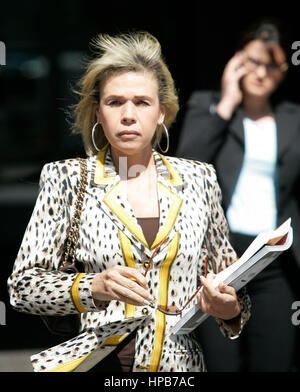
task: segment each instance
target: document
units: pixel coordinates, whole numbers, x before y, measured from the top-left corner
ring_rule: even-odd
[[[290,248],[293,242],[293,230],[291,224],[291,217],[281,225],[277,229],[260,233],[253,241],[240,258],[235,262],[216,275],[213,281],[213,286],[217,291],[220,283],[234,287],[237,292],[250,281],[279,256],[281,253]],[[172,331],[173,334],[186,334],[191,332],[210,316],[205,313],[195,304],[187,311],[173,328]]]

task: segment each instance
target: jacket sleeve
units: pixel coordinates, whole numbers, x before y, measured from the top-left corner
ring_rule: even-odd
[[[221,191],[217,181],[215,171],[212,165],[206,165],[209,175],[205,185],[209,196],[210,208],[210,216],[208,220],[208,226],[202,246],[201,257],[201,261],[199,265],[199,277],[205,274],[204,261],[207,257],[208,263],[208,272],[212,272],[216,274],[237,260],[237,256],[229,241],[229,231],[228,227],[221,204]],[[234,339],[238,337],[242,330],[250,315],[251,302],[245,287],[237,292],[238,299],[241,309],[240,317],[236,320],[226,320],[216,319],[224,336]]]
[[[91,282],[95,274],[68,274],[57,270],[62,261],[67,233],[70,223],[70,210],[67,199],[70,205],[70,180],[66,177],[62,182],[56,169],[57,164],[51,163],[44,166],[40,179],[40,191],[32,215],[25,232],[11,275],[8,279],[8,287],[11,305],[18,311],[34,314],[45,315],[61,315],[75,313],[79,311],[96,311],[101,309],[96,307],[93,301],[91,291]]]
[[[196,91],[191,96],[187,104],[187,108],[180,136],[176,153],[176,156],[185,158],[198,160],[204,162],[212,162],[217,152],[224,142],[229,121],[224,119],[216,113],[215,108],[218,101],[218,95],[216,92],[208,91]]]

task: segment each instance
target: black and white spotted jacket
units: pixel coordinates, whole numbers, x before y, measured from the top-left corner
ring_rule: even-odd
[[[8,283],[12,307],[20,311],[35,314],[62,315],[81,312],[81,334],[67,342],[33,356],[32,361],[35,371],[75,371],[90,367],[108,353],[132,330],[138,326],[136,341],[136,352],[133,371],[185,372],[204,371],[205,365],[200,346],[190,335],[172,335],[171,330],[181,316],[167,316],[157,310],[147,306],[137,307],[117,301],[106,302],[97,307],[92,299],[91,284],[95,274],[117,264],[129,266],[143,270],[153,251],[163,240],[167,239],[153,259],[153,266],[147,275],[150,292],[159,303],[182,306],[194,292],[197,287],[197,277],[204,273],[204,260],[207,255],[212,256],[208,271],[218,272],[230,264],[237,258],[228,240],[228,227],[220,204],[221,194],[213,167],[209,164],[171,157],[162,156],[153,150],[157,172],[160,215],[159,231],[150,249],[122,189],[120,179],[112,162],[109,149],[104,149],[96,156],[87,158],[88,180],[80,227],[79,245],[76,254],[76,259],[84,263],[85,272],[78,275],[69,275],[56,271],[62,260],[67,234],[77,195],[80,169],[78,160],[72,159],[46,164],[42,170],[40,182],[41,189],[31,218],[27,228]],[[216,319],[222,332],[231,339],[239,335],[250,314],[250,300],[244,289],[238,293],[242,310],[239,331],[232,330],[231,326],[222,320]],[[206,246],[205,236],[209,241],[209,251]]]

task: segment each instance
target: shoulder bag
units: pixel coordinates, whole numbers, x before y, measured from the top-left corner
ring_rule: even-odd
[[[76,260],[76,250],[78,243],[80,222],[85,193],[85,189],[87,182],[87,170],[86,159],[78,158],[80,165],[80,180],[74,215],[72,219],[66,243],[66,249],[63,263],[58,269],[59,271],[70,274],[76,274],[80,272],[84,272],[84,266]],[[80,313],[75,314],[47,316],[47,315],[40,316],[50,332],[56,335],[67,336],[71,337],[76,335],[79,333],[80,321]]]

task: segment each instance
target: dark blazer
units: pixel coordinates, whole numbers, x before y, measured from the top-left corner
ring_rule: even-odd
[[[244,152],[244,134],[243,123],[244,111],[240,106],[229,121],[223,119],[215,112],[215,108],[220,98],[220,93],[213,91],[195,91],[188,102],[186,113],[176,155],[182,157],[212,163],[215,167],[223,195],[223,207],[225,212],[229,204],[242,164]],[[277,126],[277,135],[278,145],[276,189],[277,193],[278,225],[291,216],[294,233],[294,241],[292,250],[299,266],[300,266],[300,105],[289,102],[282,102],[274,106],[275,119]]]

